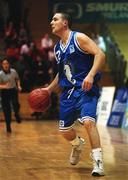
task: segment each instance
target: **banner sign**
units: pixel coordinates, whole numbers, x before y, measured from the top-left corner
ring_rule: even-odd
[[[56,12],[65,12],[70,14],[73,20],[73,22],[78,23],[94,23],[103,21],[103,19],[108,22],[118,22],[116,23],[123,22],[128,22],[128,2],[127,0],[123,0],[119,2],[118,0],[96,0],[98,1],[92,0],[73,0],[75,1],[69,0],[49,0],[49,6],[48,4],[49,12],[49,19],[51,19],[52,15]]]
[[[108,123],[107,125],[113,127],[121,127],[122,125],[124,115],[126,108],[126,104],[128,97],[128,89],[126,88],[120,88],[122,89],[118,89],[117,92],[116,99],[115,97],[114,103],[113,105],[111,114],[109,118]]]
[[[123,119],[122,127],[123,129],[127,129],[128,131],[128,98],[127,100],[125,112]]]
[[[99,124],[105,126],[106,126],[110,115],[113,101],[115,91],[115,87],[114,86],[112,87],[102,87],[101,96],[100,95],[99,101],[97,107],[97,124]]]

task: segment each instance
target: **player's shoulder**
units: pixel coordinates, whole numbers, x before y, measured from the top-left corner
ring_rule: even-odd
[[[77,32],[76,37],[76,39],[79,44],[83,43],[87,43],[90,39],[86,34],[81,32]]]
[[[83,39],[84,38],[85,39],[89,37],[84,33],[82,32],[76,32],[76,37],[79,39]]]

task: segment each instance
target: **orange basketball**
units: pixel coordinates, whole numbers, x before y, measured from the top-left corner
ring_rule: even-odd
[[[50,104],[50,97],[49,92],[45,89],[37,88],[39,89],[36,89],[30,92],[29,96],[28,97],[28,101],[30,106],[34,111],[39,112],[43,112],[47,110],[49,108]]]

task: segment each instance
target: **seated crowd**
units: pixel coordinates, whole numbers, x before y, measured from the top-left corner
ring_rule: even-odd
[[[21,22],[18,29],[15,28],[13,22],[10,21],[4,31],[4,37],[2,37],[4,41],[4,53],[10,62],[12,68],[16,69],[19,75],[21,83],[22,88],[22,92],[28,93],[34,89],[37,88],[42,87],[46,87],[54,77],[56,73],[57,68],[53,50],[53,41],[49,36],[47,33],[41,38],[40,43],[40,47],[37,47],[37,46],[26,27],[25,27],[23,22]],[[51,96],[52,100],[52,105],[50,109],[51,113],[49,114],[55,113],[55,115],[57,115],[56,110],[55,111],[57,104],[57,94],[53,92]],[[33,114],[39,116],[40,116],[40,113]]]

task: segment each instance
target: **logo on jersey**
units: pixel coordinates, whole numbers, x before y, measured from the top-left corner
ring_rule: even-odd
[[[64,71],[67,78],[69,82],[73,84],[73,86],[76,82],[75,78],[74,80],[73,78],[71,65],[68,63],[64,65]]]
[[[74,45],[70,45],[69,47],[70,53],[71,55],[74,51],[75,53],[75,50]]]

